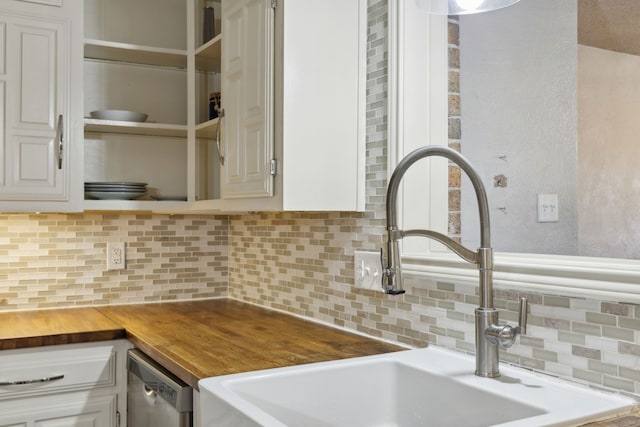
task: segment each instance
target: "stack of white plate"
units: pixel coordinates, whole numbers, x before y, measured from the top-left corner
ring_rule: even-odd
[[[147,183],[123,182],[85,182],[85,197],[94,199],[113,200],[125,200],[138,198],[145,195]]]

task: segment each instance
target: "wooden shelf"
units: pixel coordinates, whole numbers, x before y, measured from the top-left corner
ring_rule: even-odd
[[[206,72],[214,72],[219,73],[221,70],[221,47],[222,35],[220,34],[195,50],[196,66],[196,70]]]
[[[164,201],[142,200],[84,200],[84,211],[144,211],[167,212],[185,212],[189,210],[190,203],[186,201]]]
[[[216,132],[218,124],[218,118],[216,118],[200,124],[196,126],[196,139],[216,139]]]
[[[170,67],[183,69],[187,68],[187,50],[168,49],[115,42],[91,39],[86,39],[84,49],[84,58],[139,64]]]
[[[84,118],[85,128],[85,132],[110,133],[155,136],[178,137],[187,137],[187,125],[166,124],[143,122],[136,122],[118,121]]]

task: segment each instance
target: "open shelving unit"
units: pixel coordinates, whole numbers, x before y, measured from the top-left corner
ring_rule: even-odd
[[[179,125],[143,122],[132,122],[107,120],[88,118],[84,118],[85,132],[109,133],[139,135],[157,136],[172,137],[179,137],[186,138],[188,129],[187,125]]]
[[[136,200],[84,200],[84,210],[179,211],[188,211],[192,202],[203,196],[198,189],[212,186],[217,179],[212,160],[210,146],[216,137],[218,118],[208,119],[208,98],[210,93],[219,91],[219,75],[221,70],[222,36],[220,32],[210,40],[203,43],[201,39],[204,7],[208,4],[206,0],[184,0],[184,4],[171,0],[86,0],[86,37],[84,41],[85,70],[89,69],[89,93],[85,95],[85,161],[89,170],[85,172],[85,180],[133,181],[134,172],[138,174],[134,181],[154,183],[154,177],[161,176],[160,182],[172,181],[167,186],[172,190],[156,185],[152,194],[183,194],[174,190],[184,182],[184,195],[188,200],[154,200],[149,196]],[[99,109],[125,109],[147,112],[151,121],[133,122],[95,119],[87,116],[90,111]],[[144,156],[140,158],[140,168],[135,167],[133,158],[146,152],[151,156],[161,156],[167,150],[162,162],[156,165]],[[166,91],[179,98],[174,106]],[[218,19],[221,0],[214,0]],[[167,74],[170,88],[163,84],[163,73]],[[129,76],[143,80],[142,84],[128,80]],[[149,8],[154,8],[154,14],[141,16]],[[113,166],[118,158],[123,158],[122,165]],[[99,163],[103,157],[106,162],[104,166]],[[173,174],[178,176],[173,180],[169,178]],[[177,25],[167,25],[175,20]]]
[[[222,34],[219,34],[195,50],[196,63],[195,66],[198,71],[213,72],[220,73],[221,61],[221,46]]]
[[[85,39],[84,54],[85,58],[110,61],[157,66],[162,66],[187,69],[187,50],[169,49],[147,46],[93,39]]]

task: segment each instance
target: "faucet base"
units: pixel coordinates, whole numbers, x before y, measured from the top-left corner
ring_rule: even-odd
[[[499,318],[498,310],[494,309],[480,308],[475,309],[475,320],[476,327],[475,331],[476,349],[476,368],[475,375],[483,377],[494,378],[500,376],[499,367],[498,343],[493,343],[486,337],[485,332],[491,325],[497,325]]]

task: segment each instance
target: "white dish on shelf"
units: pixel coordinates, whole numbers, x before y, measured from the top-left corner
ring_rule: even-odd
[[[140,187],[144,187],[148,185],[147,183],[131,182],[119,181],[116,181],[112,182],[85,182],[85,186],[89,185],[90,186],[119,186]]]
[[[85,182],[84,187],[85,191],[142,191],[142,192],[146,191],[147,184],[142,183],[114,182]]]
[[[153,195],[152,198],[158,201],[187,201],[187,196],[173,196],[167,195],[169,196],[157,195]]]
[[[98,110],[90,112],[90,116],[95,119],[118,121],[139,122],[145,122],[148,116],[148,115],[144,113],[126,110]]]
[[[144,196],[146,193],[146,191],[142,192],[134,192],[128,191],[124,192],[120,191],[85,191],[85,196],[90,198],[102,200],[129,200],[138,198]]]

